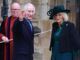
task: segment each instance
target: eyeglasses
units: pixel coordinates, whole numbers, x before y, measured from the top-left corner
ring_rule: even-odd
[[[21,10],[19,9],[10,9],[13,10]]]

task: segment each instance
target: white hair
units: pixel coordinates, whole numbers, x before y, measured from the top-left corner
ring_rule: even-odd
[[[24,5],[23,10],[25,11],[29,8],[27,7],[32,7],[35,12],[35,7],[32,3],[28,3]]]
[[[67,13],[63,12],[59,12],[63,15],[63,20],[66,21],[68,21],[69,18]],[[53,18],[55,21],[54,17],[53,15]]]
[[[67,13],[63,12],[64,21],[68,21],[69,18]]]

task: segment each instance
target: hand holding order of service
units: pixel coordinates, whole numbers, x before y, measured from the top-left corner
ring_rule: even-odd
[[[9,40],[6,36],[2,36],[2,40],[5,42],[9,42]]]

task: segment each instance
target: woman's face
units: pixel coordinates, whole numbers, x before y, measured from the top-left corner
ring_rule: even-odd
[[[62,23],[64,19],[63,14],[64,13],[56,13],[58,14],[54,15],[53,19],[54,17],[54,21],[55,19],[58,23]]]

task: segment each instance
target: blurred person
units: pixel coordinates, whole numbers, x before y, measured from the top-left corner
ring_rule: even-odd
[[[10,8],[11,12],[11,16],[10,17],[6,17],[6,20],[3,21],[0,28],[0,41],[4,41],[4,43],[0,43],[0,60],[12,60],[12,52],[13,46],[12,48],[13,44],[13,41],[9,41],[9,40],[13,40],[13,34],[12,36],[13,32],[12,34],[12,29],[14,22],[19,15],[19,12],[21,8],[19,3],[15,2],[13,3],[12,3]]]
[[[31,3],[27,3],[24,7],[24,11],[23,12],[21,11],[22,12],[18,15],[20,15],[18,19],[16,19],[16,20],[13,27],[13,60],[33,60],[34,46],[34,31],[33,26],[31,21],[33,16],[34,16],[35,12],[35,8],[33,4]]]
[[[71,11],[67,9],[65,9],[63,5],[57,5],[59,6],[54,6],[54,8],[50,9],[47,13],[49,17],[49,19],[52,19],[56,21],[52,24],[52,32],[51,36],[50,49],[52,51],[51,60],[73,60],[76,53],[76,50],[77,52],[80,48],[80,40],[79,35],[76,29],[76,28],[73,23],[69,22],[68,19],[68,13]]]
[[[24,9],[24,17],[27,19],[32,20],[35,13],[35,6],[33,4],[29,3],[25,5],[23,9]]]

